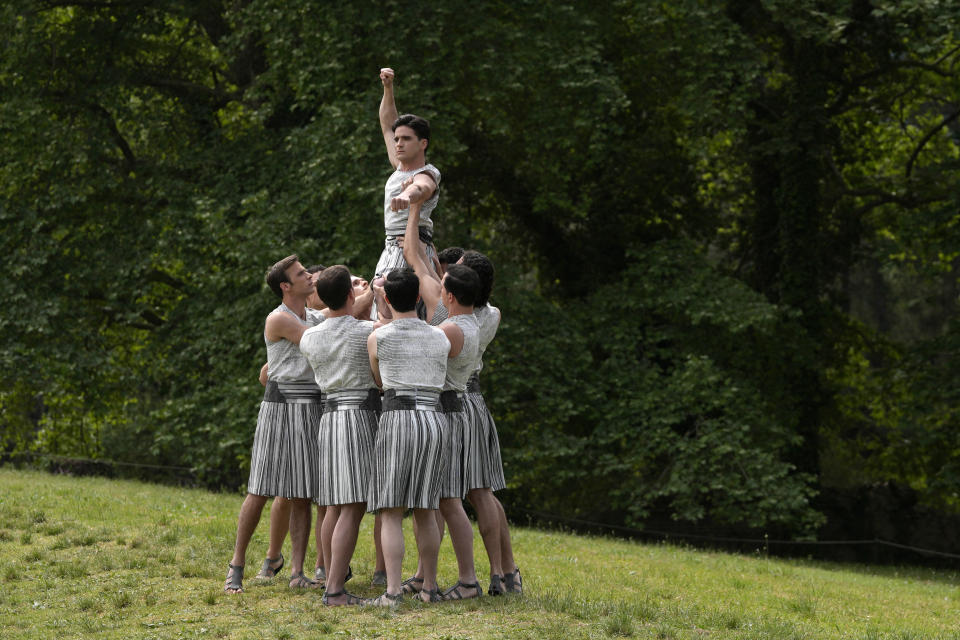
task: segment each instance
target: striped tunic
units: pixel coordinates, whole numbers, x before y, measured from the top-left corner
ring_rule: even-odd
[[[319,446],[319,485],[316,502],[321,505],[333,505],[366,502],[371,472],[373,443],[377,426],[379,395],[370,367],[366,341],[375,324],[370,321],[362,321],[350,316],[338,316],[306,331],[301,338],[300,349],[312,367],[317,385],[325,390],[326,404],[320,425]]]
[[[439,198],[441,174],[437,168],[430,163],[411,171],[396,170],[387,180],[384,190],[384,227],[386,236],[383,250],[376,266],[373,279],[387,274],[393,270],[409,266],[404,257],[397,240],[405,235],[409,209],[405,209],[395,212],[391,210],[391,202],[393,198],[399,196],[403,189],[403,182],[419,173],[426,173],[431,176],[436,184],[436,188],[430,198],[421,204],[419,225],[420,237],[424,241],[428,265],[432,264],[437,252],[432,242],[433,228],[432,214],[438,203]],[[377,319],[375,302],[371,311],[371,319]]]
[[[443,471],[443,480],[441,490],[441,498],[464,498],[466,494],[465,486],[463,446],[468,427],[464,410],[465,392],[468,380],[476,369],[479,356],[479,324],[474,314],[460,314],[448,318],[447,322],[457,325],[461,329],[464,338],[462,347],[458,355],[448,359],[444,388],[444,394],[453,396],[456,409],[446,411],[447,424],[444,434],[445,457],[450,461]]]
[[[254,495],[294,498],[312,498],[316,495],[318,480],[318,444],[317,440],[322,409],[320,388],[316,385],[310,366],[296,345],[286,340],[270,341],[264,336],[267,348],[268,379],[263,400],[260,407],[252,451],[247,491]],[[311,327],[323,321],[323,315],[308,309],[304,320],[282,303],[273,313],[288,313],[304,326]]]
[[[443,457],[443,430],[446,422],[439,406],[439,394],[443,387],[450,344],[443,332],[415,318],[398,318],[375,331],[379,368],[384,390],[384,410],[381,416],[374,449],[374,464],[367,509],[372,512],[387,508],[407,508],[436,509],[439,503]],[[397,409],[389,402],[393,395],[404,401]]]
[[[501,317],[499,309],[488,304],[473,311],[479,326],[479,351],[476,371],[469,380],[464,405],[467,426],[464,437],[463,455],[464,488],[466,492],[478,488],[490,488],[495,491],[500,490],[506,487],[499,441],[495,423],[487,407],[480,391],[478,375],[483,366],[482,357],[496,333]]]

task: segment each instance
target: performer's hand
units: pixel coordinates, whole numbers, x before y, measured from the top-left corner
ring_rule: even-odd
[[[399,211],[407,209],[410,205],[410,199],[402,194],[396,197],[392,198],[391,203],[391,211]]]
[[[380,73],[380,78],[383,84],[384,88],[389,89],[392,88],[395,72],[390,68],[381,68]]]
[[[401,249],[403,249],[404,245],[404,243],[403,245],[404,237],[398,237],[397,240],[397,246]]]

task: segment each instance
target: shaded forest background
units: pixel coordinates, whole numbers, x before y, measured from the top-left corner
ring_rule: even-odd
[[[68,2],[11,0],[0,8],[4,34],[0,64],[0,333],[0,447],[8,457],[31,452],[190,468],[204,486],[238,489],[244,484],[260,388],[255,377],[265,357],[261,322],[276,303],[262,281],[266,267],[287,254],[371,274],[382,245],[382,187],[389,171],[377,120],[380,66],[396,69],[398,108],[428,117],[434,125],[429,157],[444,173],[436,243],[480,249],[498,266],[493,299],[505,316],[481,378],[504,448],[509,503],[515,508],[637,527],[659,522],[806,538],[828,530],[824,497],[888,487],[929,513],[955,514],[960,503],[960,323],[957,318],[960,206],[960,3],[929,0],[697,0],[540,3],[451,0],[428,7],[391,1],[327,3],[298,0],[113,0]]]

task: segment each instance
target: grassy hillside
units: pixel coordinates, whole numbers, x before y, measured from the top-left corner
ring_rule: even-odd
[[[245,595],[227,596],[221,588],[233,543],[240,496],[96,478],[75,478],[1,468],[0,473],[0,637],[9,640],[24,638],[439,638],[566,638],[753,639],[847,638],[867,640],[960,639],[960,577],[956,573],[775,560],[516,528],[512,535],[528,593],[522,596],[430,605],[407,603],[396,612],[322,607],[319,593],[293,593],[282,579],[262,586],[247,578]],[[372,518],[364,518],[350,589],[365,596],[379,593],[368,585],[373,565]],[[267,520],[264,516],[247,558],[248,575],[255,574],[266,548]],[[454,555],[446,537],[441,551],[440,580],[442,587],[456,580]],[[475,552],[482,583],[488,574],[482,544],[476,535]],[[409,531],[405,575],[416,565]]]

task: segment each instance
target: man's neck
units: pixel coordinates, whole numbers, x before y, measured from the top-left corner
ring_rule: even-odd
[[[344,306],[337,310],[329,310],[326,318],[333,318],[347,316],[352,316],[354,312],[354,305],[347,302]]]
[[[305,310],[306,306],[306,297],[294,297],[285,295],[282,300],[283,304],[287,307],[302,319],[306,318]]]
[[[417,314],[415,309],[407,312],[399,312],[392,308],[393,314],[393,319],[406,318],[418,318]]]
[[[421,156],[419,159],[406,162],[401,161],[398,165],[397,170],[400,171],[407,172],[422,168],[426,165],[425,157]]]
[[[459,315],[472,314],[474,307],[471,306],[469,307],[462,305],[456,302],[454,302],[447,307],[448,311],[448,317],[451,317]]]

